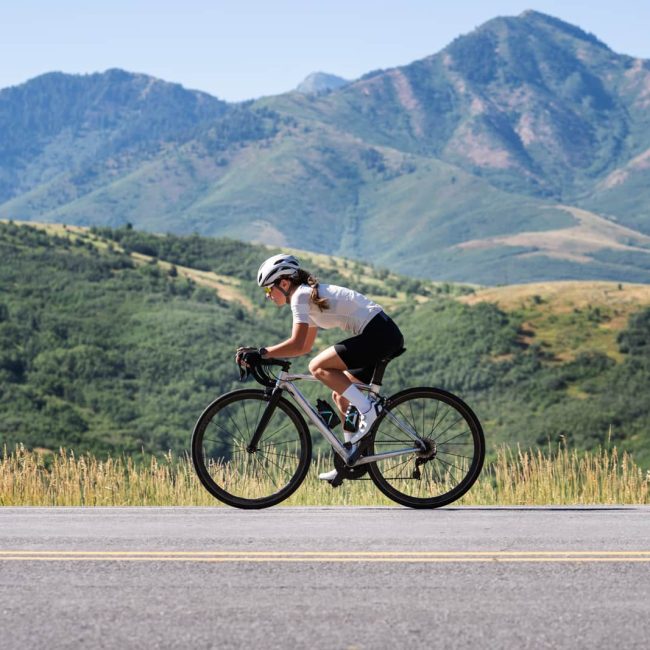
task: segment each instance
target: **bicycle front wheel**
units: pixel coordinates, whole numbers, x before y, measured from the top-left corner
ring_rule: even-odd
[[[213,496],[231,506],[248,509],[269,507],[286,499],[298,488],[306,476],[311,459],[311,440],[306,423],[295,407],[282,397],[277,402],[262,436],[253,450],[249,446],[259,422],[269,403],[263,390],[250,389],[233,391],[219,398],[206,409],[197,422],[192,435],[192,460],[200,481]]]
[[[397,394],[390,398],[370,437],[370,454],[379,454],[413,446],[413,440],[402,427],[417,434],[427,447],[423,451],[377,461],[369,465],[369,473],[377,488],[391,499],[403,505],[415,508],[434,508],[446,505],[458,499],[469,490],[479,476],[485,456],[485,442],[480,422],[468,406],[459,398],[445,391],[434,388],[412,388]]]

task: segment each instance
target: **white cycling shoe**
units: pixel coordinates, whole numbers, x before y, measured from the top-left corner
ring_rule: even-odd
[[[370,409],[365,413],[360,415],[360,419],[356,433],[350,438],[350,443],[355,444],[369,433],[373,425],[382,411],[383,410],[381,404],[373,403]]]
[[[357,432],[350,438],[349,442],[353,445],[370,433],[373,425],[382,411],[383,410],[381,404],[373,403],[371,408],[365,413],[360,416]],[[318,478],[321,480],[332,481],[337,475],[337,470],[333,468],[333,470],[319,474]]]

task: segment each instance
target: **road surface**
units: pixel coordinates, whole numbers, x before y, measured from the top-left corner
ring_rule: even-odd
[[[650,507],[477,508],[469,507],[422,511],[393,507],[276,508],[260,511],[209,508],[0,508],[0,648],[350,648],[647,648],[650,637]]]

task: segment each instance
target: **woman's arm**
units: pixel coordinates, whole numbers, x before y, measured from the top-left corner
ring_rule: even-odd
[[[294,323],[291,337],[285,341],[281,343],[267,348],[264,358],[283,358],[300,356],[311,351],[318,332],[318,327],[311,327],[305,323]]]

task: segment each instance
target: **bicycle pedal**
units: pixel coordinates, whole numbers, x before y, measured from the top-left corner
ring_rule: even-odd
[[[328,482],[332,487],[333,488],[338,488],[342,483],[344,479],[344,478],[339,472],[336,477],[328,481]]]

